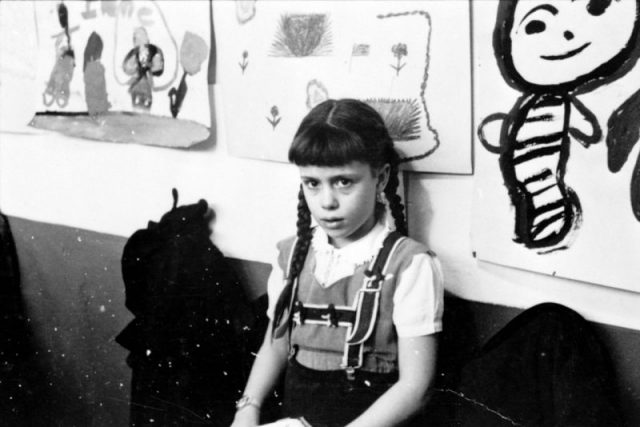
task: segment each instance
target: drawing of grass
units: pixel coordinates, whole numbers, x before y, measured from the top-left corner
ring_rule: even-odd
[[[420,116],[421,110],[419,101],[415,99],[365,99],[364,101],[378,112],[382,117],[389,131],[391,138],[395,141],[408,141],[420,138]]]
[[[328,16],[323,14],[283,14],[278,25],[270,54],[271,56],[292,57],[322,56],[330,52],[332,45],[332,41]]]

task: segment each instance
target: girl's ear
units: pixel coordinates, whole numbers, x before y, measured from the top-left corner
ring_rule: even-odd
[[[390,165],[391,164],[387,163],[379,169],[377,175],[378,181],[377,186],[377,190],[379,193],[384,191],[386,187],[389,180],[390,174]]]

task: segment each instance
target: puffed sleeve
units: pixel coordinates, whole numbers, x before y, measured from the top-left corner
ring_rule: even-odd
[[[430,252],[415,254],[408,266],[400,275],[394,297],[393,321],[399,337],[413,337],[433,334],[442,331],[442,319],[444,304],[443,297],[444,293],[443,278],[440,264],[434,253]]]

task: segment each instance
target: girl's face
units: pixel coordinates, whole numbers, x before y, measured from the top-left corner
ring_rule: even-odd
[[[332,167],[318,166],[303,166],[299,167],[305,198],[312,216],[318,224],[327,234],[333,246],[340,248],[364,236],[376,223],[375,212],[376,193],[382,191],[386,185],[389,175],[389,166],[385,165],[381,170],[374,170],[366,163],[355,161],[343,166]]]
[[[637,4],[636,0],[558,0],[552,1],[520,0],[515,8],[512,27],[509,36],[511,40],[511,54],[514,67],[524,80],[532,84],[544,86],[568,83],[590,73],[616,56],[629,42],[634,28]]]

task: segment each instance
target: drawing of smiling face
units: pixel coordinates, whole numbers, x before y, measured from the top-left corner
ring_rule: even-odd
[[[512,24],[509,34],[513,67],[523,80],[533,85],[544,86],[560,85],[576,81],[588,75],[613,59],[628,45],[633,34],[638,4],[635,0],[560,0],[552,1],[522,0],[515,6]],[[615,71],[616,66],[612,64],[610,72]]]

